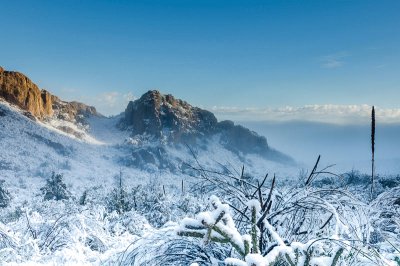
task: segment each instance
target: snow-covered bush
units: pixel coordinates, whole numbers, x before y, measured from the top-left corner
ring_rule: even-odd
[[[108,215],[107,218],[108,227],[108,231],[114,235],[120,235],[128,233],[134,235],[138,236],[142,236],[146,231],[152,229],[145,217],[133,210],[131,210],[120,214],[114,212]]]
[[[5,225],[0,222],[0,249],[15,248],[16,246],[15,240],[13,238],[8,232],[9,230]],[[1,258],[0,256],[0,260],[1,262]]]
[[[134,209],[146,217],[150,224],[154,226],[159,228],[171,219],[172,205],[168,197],[162,191],[161,187],[148,185],[142,186],[140,185],[132,188],[130,197],[132,201]]]
[[[385,239],[379,231],[373,218],[378,216],[377,221],[382,221],[379,207],[371,205],[354,196],[343,184],[343,178],[337,175],[329,173],[326,169],[317,170],[318,161],[311,173],[293,185],[277,188],[275,176],[269,186],[268,176],[257,182],[244,178],[243,168],[241,176],[235,177],[230,174],[207,171],[202,168],[198,171],[201,181],[195,184],[195,189],[203,191],[210,191],[225,199],[225,204],[220,204],[216,197],[212,198],[213,211],[199,213],[195,219],[185,218],[178,230],[178,235],[202,238],[207,242],[212,241],[219,243],[230,243],[236,251],[232,259],[227,261],[241,265],[254,265],[262,265],[267,261],[277,263],[276,265],[301,265],[305,262],[315,265],[331,265],[336,263],[362,265],[387,265],[393,262],[394,250],[387,246],[384,250],[380,249]],[[331,188],[325,185],[314,187],[317,177],[329,175],[335,185]],[[396,247],[400,242],[396,238],[393,242]],[[260,264],[255,263],[259,259],[264,262]],[[249,206],[249,200],[256,211]],[[398,213],[390,217],[400,217]],[[381,241],[377,246],[375,241]],[[241,263],[236,259],[242,259]]]
[[[202,209],[202,201],[188,194],[181,195],[183,194],[176,187],[172,187],[166,192],[164,187],[159,183],[154,181],[144,185],[139,185],[131,188],[131,192],[129,195],[129,201],[133,209],[144,216],[152,226],[159,228],[169,221],[177,221],[188,215],[193,215]]]
[[[126,191],[122,188],[114,188],[109,196],[108,206],[107,204],[109,210],[113,211],[114,210],[121,214],[130,210],[131,208],[131,204],[128,199],[128,195]]]
[[[10,204],[11,200],[11,196],[9,192],[4,186],[5,181],[4,180],[0,180],[0,208],[4,208],[6,207]]]
[[[79,204],[81,205],[85,205],[87,203],[88,191],[86,188],[79,199]]]
[[[386,191],[382,193],[370,204],[371,208],[370,215],[372,224],[374,229],[372,233],[373,239],[372,236],[369,240],[371,244],[376,244],[377,248],[381,244],[385,242],[392,246],[391,248],[392,252],[400,252],[400,246],[396,249],[393,245],[400,245],[400,187],[396,187]]]
[[[200,239],[192,238],[183,238],[175,234],[174,228],[178,225],[175,223],[167,223],[158,230],[149,232],[146,236],[139,239],[131,244],[126,251],[121,254],[116,261],[118,265],[134,265],[141,266],[154,265],[177,266],[186,266],[190,265],[194,262],[200,265],[221,265],[221,261],[226,257],[229,256],[230,250],[228,245],[223,246],[212,243],[205,245]]]
[[[92,251],[96,251],[102,253],[104,253],[107,249],[107,248],[103,241],[95,235],[94,234],[90,234],[86,237],[85,241],[85,245],[87,245]]]
[[[200,213],[194,218],[186,218],[181,221],[180,225],[175,228],[178,235],[199,238],[203,240],[206,244],[210,242],[223,243],[228,243],[234,248],[235,252],[229,257],[224,260],[227,265],[241,266],[288,265],[292,266],[299,265],[332,266],[341,264],[346,265],[349,263],[361,263],[364,265],[391,265],[389,261],[371,251],[370,247],[364,248],[352,245],[351,240],[346,238],[346,226],[337,220],[335,228],[334,234],[314,238],[304,242],[288,242],[276,229],[261,213],[262,208],[257,200],[247,200],[248,212],[242,215],[247,215],[251,222],[251,226],[246,234],[241,234],[234,221],[228,204],[222,204],[217,197],[213,196],[210,199],[213,210]],[[259,241],[261,236],[261,232],[257,226],[258,223],[262,223],[266,229],[268,237],[268,248],[263,251],[260,250]],[[332,211],[336,217],[334,219],[339,219],[338,214],[333,209]]]
[[[0,213],[0,222],[2,222],[6,224],[12,222],[16,221],[21,218],[24,214],[24,213],[21,207],[19,206],[11,206],[13,207],[8,207],[8,209],[1,212]]]
[[[120,214],[121,214],[130,210],[131,208],[131,204],[128,198],[128,194],[125,189],[122,185],[122,181],[118,186],[113,189],[107,197],[107,207],[110,212],[115,211]]]
[[[53,172],[51,178],[47,179],[46,184],[45,186],[41,188],[41,191],[44,196],[44,200],[58,200],[69,199],[71,195],[67,188],[66,184],[63,181],[63,175],[61,174],[56,174]]]
[[[104,195],[108,190],[102,185],[99,185],[91,187],[85,189],[79,198],[79,205],[84,206],[89,205],[87,206],[94,205],[107,205],[108,201],[109,194],[105,195]],[[106,196],[106,198],[103,197]]]

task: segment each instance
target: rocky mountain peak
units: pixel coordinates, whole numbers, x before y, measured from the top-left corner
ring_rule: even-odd
[[[28,113],[29,116],[41,120],[55,116],[64,119],[71,121],[75,121],[79,115],[87,116],[94,115],[99,115],[94,107],[85,105],[85,104],[77,102],[66,102],[61,100],[56,96],[53,95],[46,90],[42,89],[42,90],[26,76],[21,73],[13,71],[7,71],[0,67],[0,98],[2,98],[8,102],[17,106]]]
[[[187,144],[190,146],[205,149],[211,145],[220,145],[226,149],[241,157],[247,154],[257,154],[267,159],[282,162],[290,162],[291,158],[269,147],[266,138],[240,125],[236,125],[231,121],[224,121],[218,122],[213,113],[191,105],[185,101],[176,98],[169,94],[163,94],[156,90],[151,90],[142,95],[139,99],[129,102],[122,119],[120,125],[132,131],[132,143],[135,147],[132,153],[132,164],[138,167],[149,164],[153,164],[160,168],[168,168],[175,171],[174,163],[170,159],[165,145],[180,146],[180,144]],[[147,135],[162,141],[160,145],[153,146],[155,142],[146,143]]]
[[[33,83],[30,79],[21,73],[12,71],[7,71],[0,67],[0,97],[11,103],[16,105],[22,109],[31,113],[36,118],[42,119],[53,114],[51,96],[46,90],[40,90],[37,85]]]
[[[123,123],[126,126],[132,127],[134,135],[147,134],[157,137],[165,137],[176,142],[184,138],[194,134],[204,135],[214,130],[217,124],[217,120],[211,112],[192,106],[183,100],[177,99],[173,96],[169,94],[165,95],[156,90],[151,90],[144,94],[138,99],[129,103],[125,111]]]

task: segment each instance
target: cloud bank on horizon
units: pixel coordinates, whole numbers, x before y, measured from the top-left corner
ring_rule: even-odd
[[[339,124],[363,124],[370,123],[371,111],[372,106],[367,104],[357,105],[344,105],[326,104],[322,105],[316,104],[314,105],[307,105],[300,107],[287,106],[279,108],[250,108],[228,107],[221,107],[215,106],[210,109],[219,119],[228,119],[236,121],[273,121],[278,122],[301,121],[326,123]],[[400,109],[394,108],[380,108],[379,106],[375,106],[376,114],[376,119],[381,123],[396,124],[400,124]]]
[[[275,108],[233,107],[225,106],[201,107],[214,113],[219,120],[226,120],[256,122],[266,121],[273,122],[283,122],[300,121],[324,123],[347,125],[349,124],[360,125],[370,123],[371,113],[372,106],[367,104],[356,105],[320,104],[306,105],[300,107],[288,106]],[[91,99],[87,98],[81,100],[86,100],[89,104],[94,105],[100,113],[107,115],[116,115],[124,111],[129,101],[138,99],[131,93],[124,94],[114,91],[113,92],[103,93]],[[376,118],[379,123],[392,124],[400,124],[400,108],[383,108],[375,105],[376,114]]]

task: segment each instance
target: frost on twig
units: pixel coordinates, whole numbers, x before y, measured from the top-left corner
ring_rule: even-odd
[[[213,196],[210,198],[213,211],[203,212],[198,214],[195,219],[187,218],[183,219],[180,224],[176,229],[178,235],[198,238],[202,238],[206,244],[211,241],[219,243],[229,243],[237,252],[242,258],[226,258],[224,264],[234,266],[265,266],[274,265],[279,261],[283,261],[290,266],[301,265],[328,265],[332,266],[337,265],[341,257],[347,250],[339,245],[330,245],[336,240],[332,238],[328,242],[318,239],[311,240],[306,243],[292,242],[289,246],[282,238],[266,218],[262,220],[264,227],[268,232],[270,239],[277,244],[265,254],[261,254],[258,248],[258,241],[259,235],[257,222],[260,217],[260,203],[256,200],[251,200],[247,202],[247,206],[250,211],[252,221],[250,231],[250,235],[241,235],[236,227],[234,222],[231,216],[229,206],[221,203],[217,197]],[[329,249],[329,252],[324,251]]]
[[[202,212],[197,215],[196,219],[188,218],[183,219],[181,223],[176,230],[178,235],[183,236],[195,237],[204,239],[204,243],[208,243],[210,241],[222,243],[229,243],[241,256],[245,257],[250,251],[250,237],[247,235],[242,236],[238,231],[234,223],[230,213],[229,206],[226,204],[222,204],[218,198],[213,195],[210,200],[214,210],[207,212]]]

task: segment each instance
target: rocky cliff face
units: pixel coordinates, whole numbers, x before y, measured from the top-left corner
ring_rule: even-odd
[[[51,94],[45,90],[40,90],[37,85],[22,73],[11,71],[6,71],[0,66],[0,97],[4,99],[8,102],[16,105],[30,114],[29,116],[41,120],[52,117],[52,116],[72,122],[79,120],[80,116],[86,117],[92,115],[99,115],[95,108],[78,102],[66,102]]]
[[[139,167],[148,163],[155,164],[160,168],[171,168],[171,164],[168,159],[168,154],[166,146],[171,145],[178,146],[182,144],[186,144],[197,147],[207,147],[207,142],[212,139],[218,139],[218,143],[228,150],[240,156],[248,154],[256,154],[271,160],[283,162],[288,162],[292,159],[279,152],[269,148],[266,138],[240,125],[236,125],[231,121],[224,121],[218,122],[216,118],[211,112],[192,106],[186,102],[175,98],[171,95],[164,95],[155,89],[147,92],[137,100],[129,103],[120,124],[124,128],[132,131],[132,137],[137,148],[132,151],[135,166]],[[144,139],[150,137],[153,143],[159,142],[163,145],[142,145]]]
[[[125,111],[122,123],[125,127],[131,127],[133,135],[139,135],[146,134],[158,138],[163,138],[176,143],[193,140],[195,138],[209,137],[216,134],[221,134],[221,140],[226,146],[230,146],[239,151],[249,151],[260,152],[269,148],[265,137],[259,135],[242,126],[236,125],[231,121],[224,121],[218,122],[213,113],[193,106],[182,100],[176,99],[171,95],[164,95],[156,90],[146,92],[139,100],[129,102]]]
[[[214,131],[218,121],[212,113],[193,106],[184,101],[175,98],[171,95],[164,95],[156,90],[146,92],[140,99],[129,103],[125,111],[125,116],[123,122],[124,126],[131,126],[134,135],[146,134],[160,138],[162,137],[174,142],[179,142],[193,135],[205,135]]]
[[[52,95],[51,98],[53,103],[52,108],[53,108],[54,116],[60,119],[72,122],[76,121],[83,117],[97,116],[101,116],[93,106],[89,106],[79,102],[74,101],[70,102],[66,102],[61,100],[56,96]]]
[[[155,89],[144,94],[140,99],[130,102],[122,116],[119,126],[126,130],[131,130],[131,137],[127,139],[120,149],[128,149],[131,155],[120,159],[125,164],[145,169],[148,165],[156,169],[168,169],[173,171],[183,169],[185,160],[195,152],[201,151],[205,154],[223,150],[243,162],[247,161],[246,156],[250,154],[256,154],[266,159],[285,163],[292,162],[291,158],[270,148],[265,137],[259,135],[239,125],[235,125],[232,121],[224,121],[218,122],[216,117],[210,112],[194,106],[171,95],[164,95]],[[95,108],[78,102],[65,102],[45,90],[41,90],[31,80],[21,73],[0,69],[0,97],[24,110],[24,114],[33,119],[39,119],[58,129],[81,138],[89,127],[86,118],[92,116],[101,116]],[[187,146],[195,149],[189,151]],[[0,116],[5,115],[0,110]]]
[[[41,90],[28,78],[24,75],[18,72],[6,71],[0,67],[0,97],[4,98],[7,101],[20,107],[20,108],[29,112],[34,116],[40,119],[42,119],[53,114],[51,94],[45,90]]]

